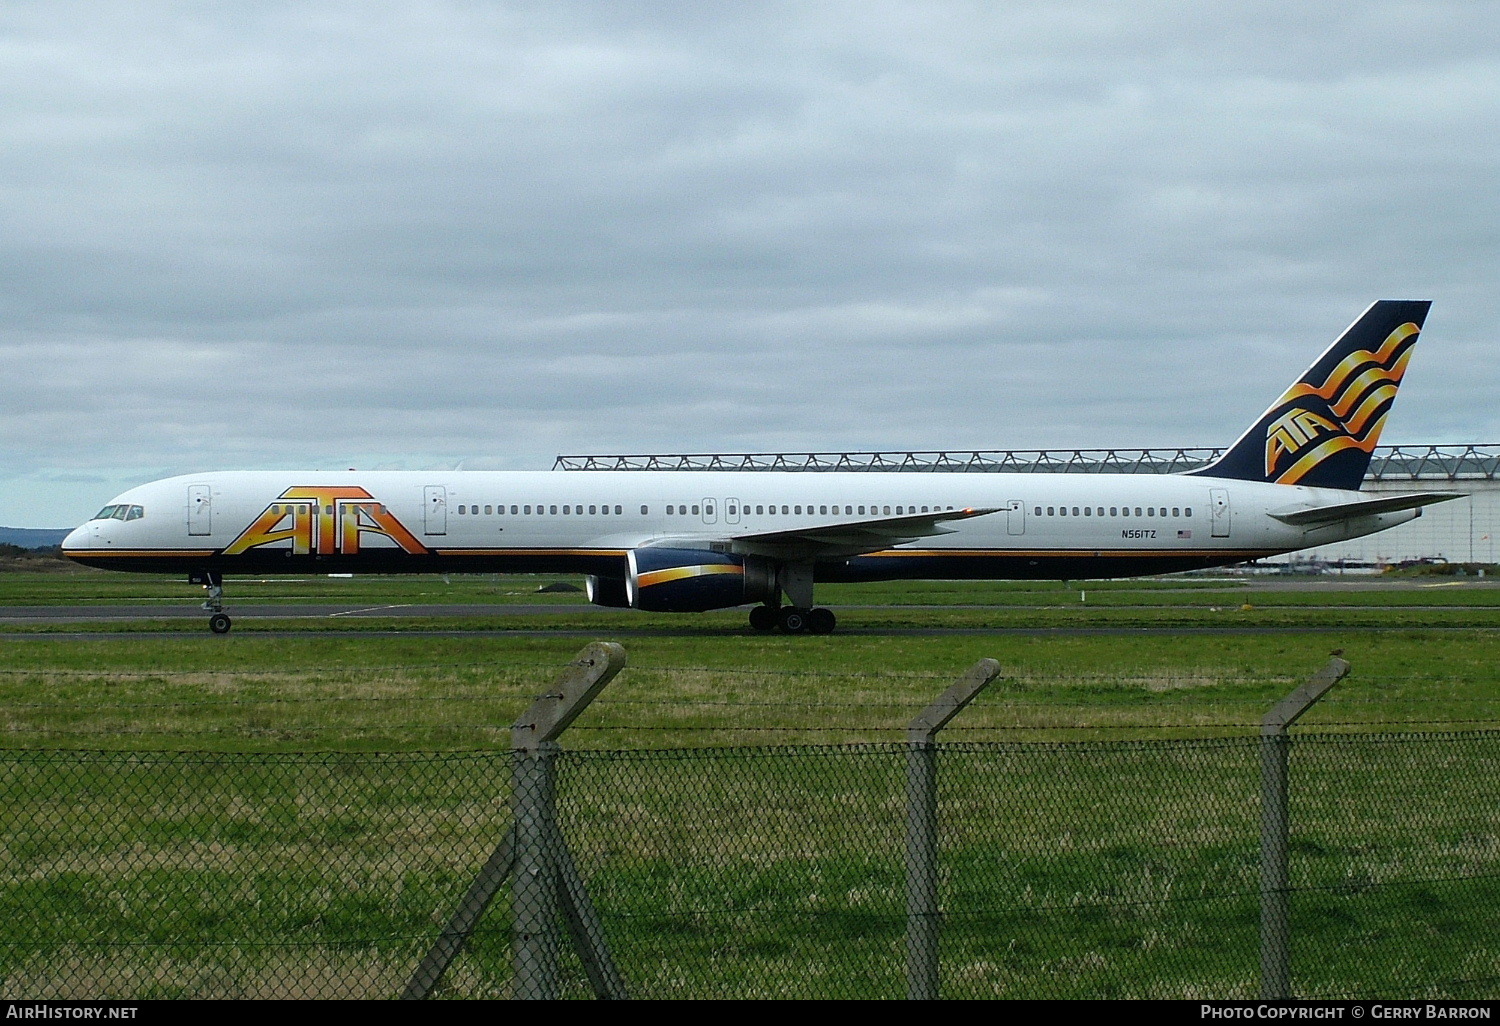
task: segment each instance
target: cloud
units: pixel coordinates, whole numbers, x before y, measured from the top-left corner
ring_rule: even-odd
[[[1496,302],[1497,15],[1472,5],[1383,3],[1290,10],[1281,5],[896,3],[735,5],[455,3],[270,3],[243,9],[176,4],[14,6],[0,13],[0,352],[0,523],[54,527],[89,514],[110,495],[36,500],[44,475],[299,465],[548,465],[557,452],[1211,444],[1227,442],[1373,298],[1434,298],[1430,326],[1389,429],[1388,441],[1484,441],[1500,437],[1491,344]]]

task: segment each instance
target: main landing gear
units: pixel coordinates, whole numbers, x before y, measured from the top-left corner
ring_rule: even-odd
[[[190,583],[202,584],[206,591],[206,598],[201,607],[210,613],[208,624],[211,631],[216,634],[226,634],[230,631],[232,624],[230,617],[224,612],[222,574],[214,571],[206,571],[190,575]]]
[[[758,631],[767,631],[777,629],[786,634],[829,634],[836,627],[836,618],[832,610],[813,606],[814,563],[810,561],[780,563],[776,570],[775,586],[765,604],[751,609],[749,620],[751,627]],[[784,607],[780,605],[780,597],[783,592],[791,604]]]
[[[809,608],[762,605],[752,608],[749,617],[750,626],[758,631],[769,631],[775,629],[788,634],[808,633],[817,634],[827,634],[832,632],[836,625],[836,616],[830,609],[819,607]]]

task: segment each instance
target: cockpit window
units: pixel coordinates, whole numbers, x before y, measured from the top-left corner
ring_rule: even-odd
[[[140,519],[144,517],[144,509],[141,505],[121,504],[113,504],[105,507],[92,519],[96,520],[107,519],[130,520]]]

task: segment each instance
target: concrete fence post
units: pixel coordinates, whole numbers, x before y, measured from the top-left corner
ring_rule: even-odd
[[[907,956],[908,998],[912,1000],[937,1000],[940,982],[939,947],[940,930],[937,756],[936,735],[1000,674],[1000,664],[991,658],[976,663],[967,673],[907,726],[907,837],[906,844]]]
[[[561,910],[597,996],[604,998],[625,998],[624,986],[605,945],[601,927],[556,820],[555,779],[556,740],[626,664],[625,649],[615,643],[594,643],[582,649],[551,689],[539,697],[511,728],[511,749],[513,776],[512,825],[464,896],[449,923],[411,977],[401,997],[420,1001],[431,994],[478,924],[490,902],[508,878],[513,881],[512,957],[514,997],[542,999],[558,997],[559,914]]]
[[[512,944],[514,998],[553,1001],[559,996],[558,971],[560,943],[556,886],[557,862],[554,850],[555,818],[554,742],[540,741],[523,750],[513,750],[513,808],[514,858]]]
[[[1336,656],[1308,682],[1281,701],[1263,717],[1261,728],[1261,926],[1261,999],[1290,999],[1289,820],[1289,727],[1349,672],[1351,664]]]
[[[559,899],[565,888],[564,867],[571,867],[571,858],[564,858],[561,832],[556,820],[555,761],[558,738],[625,664],[624,648],[614,643],[595,643],[585,647],[551,691],[541,695],[512,727],[511,742],[514,772],[513,803],[514,868],[512,941],[514,996],[519,999],[554,1000],[559,996],[558,960],[562,941],[559,931]]]

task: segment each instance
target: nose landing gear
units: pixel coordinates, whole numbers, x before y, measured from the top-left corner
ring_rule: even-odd
[[[216,634],[226,634],[230,631],[232,624],[230,617],[224,612],[222,574],[214,571],[206,571],[190,575],[190,583],[200,584],[206,589],[206,597],[201,607],[211,614],[208,622],[210,630]]]

